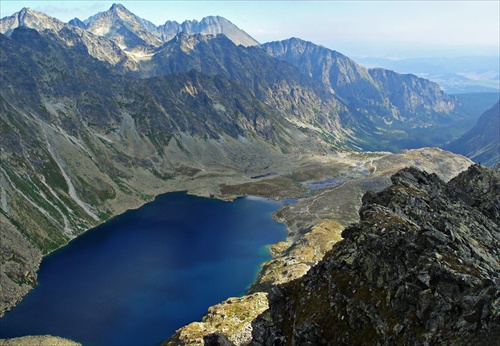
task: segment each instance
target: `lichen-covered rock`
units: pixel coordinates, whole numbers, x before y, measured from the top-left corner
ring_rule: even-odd
[[[363,198],[359,223],[346,228],[342,234],[344,240],[336,244],[317,265],[301,278],[272,289],[269,295],[270,309],[253,322],[253,344],[316,345],[361,344],[380,345],[397,344],[498,345],[500,337],[500,225],[498,217],[500,172],[474,165],[446,184],[436,175],[410,168],[402,170],[392,177],[393,185],[379,193],[367,193]]]
[[[204,316],[201,322],[194,322],[177,330],[173,336],[162,344],[163,346],[184,345],[216,345],[217,343],[221,345],[246,345],[252,340],[252,321],[260,314],[268,308],[268,304],[266,293],[259,292],[239,298],[230,298],[223,302],[209,308],[207,315]]]
[[[81,346],[81,344],[70,340],[52,336],[45,335],[43,336],[28,336],[9,339],[0,339],[0,346]]]
[[[310,267],[322,259],[325,253],[332,248],[333,244],[341,240],[341,234],[343,227],[340,223],[335,220],[323,220],[314,226],[306,233],[294,242],[284,241],[271,246],[271,252],[274,258],[263,265],[257,279],[249,289],[249,293],[262,291],[267,292],[273,285],[285,283],[302,276],[310,269]]]

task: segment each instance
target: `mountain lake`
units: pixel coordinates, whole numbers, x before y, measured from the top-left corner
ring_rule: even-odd
[[[50,335],[63,337],[88,345],[157,345],[169,337],[179,328],[191,322],[200,320],[209,307],[230,297],[241,296],[255,279],[261,264],[271,258],[268,246],[286,238],[286,227],[273,219],[272,214],[284,204],[262,198],[246,197],[230,202],[192,196],[182,192],[163,194],[139,209],[128,211],[85,233],[43,259],[38,275],[38,285],[13,309],[0,320],[0,339],[29,335]]]

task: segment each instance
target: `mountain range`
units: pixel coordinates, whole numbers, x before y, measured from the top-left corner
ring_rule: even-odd
[[[121,74],[138,78],[148,78],[195,70],[208,75],[222,74],[225,78],[245,84],[253,90],[255,95],[262,100],[273,98],[283,111],[297,117],[309,128],[326,136],[340,137],[331,130],[338,128],[341,121],[344,134],[342,141],[366,150],[397,150],[401,148],[442,145],[466,131],[460,125],[467,117],[458,100],[443,93],[437,84],[413,75],[404,75],[381,69],[366,69],[340,53],[297,39],[292,39],[260,45],[243,31],[221,17],[206,17],[201,22],[167,23],[162,26],[157,26],[133,14],[120,5],[115,4],[108,11],[102,12],[83,21],[75,19],[66,24],[39,12],[27,9],[2,20],[2,32],[8,35],[19,25],[39,30],[49,29],[63,40],[72,45],[80,43],[86,47],[89,54],[114,66],[115,70]],[[314,99],[314,105],[297,107],[297,101],[292,110],[289,98],[293,86],[296,99]],[[280,78],[286,79],[287,88],[276,88],[278,93],[270,92],[271,83],[281,83]],[[314,96],[303,88],[311,89],[314,84]],[[276,59],[283,60],[289,64],[280,64]],[[287,95],[279,95],[283,90]],[[298,93],[308,93],[304,97]]]
[[[312,178],[322,179],[334,174],[323,169],[329,161],[341,162],[343,168],[337,172],[353,171],[352,180],[362,180],[377,171],[373,157],[387,156],[384,170],[388,172],[398,165],[401,157],[387,153],[363,153],[362,150],[397,150],[444,145],[469,130],[463,125],[471,116],[457,98],[445,94],[437,84],[410,74],[400,74],[384,69],[366,69],[338,52],[295,38],[279,42],[261,44],[223,17],[206,17],[200,21],[170,22],[158,26],[133,14],[121,5],[115,4],[108,10],[84,20],[76,19],[64,23],[43,13],[26,8],[0,21],[0,144],[2,151],[0,181],[2,244],[0,277],[2,285],[1,312],[14,306],[36,283],[36,272],[43,256],[62,246],[82,232],[130,208],[136,208],[160,193],[181,190],[212,197],[235,197],[226,191],[269,184],[262,194],[269,194],[268,186],[283,190],[282,196],[304,195],[303,183]],[[471,163],[468,159],[448,153],[429,150],[418,154],[414,164],[445,170],[448,174],[457,173]]]
[[[156,47],[170,40],[180,33],[183,32],[189,35],[197,33],[205,35],[214,35],[223,34],[229,38],[237,45],[251,46],[260,44],[253,38],[224,18],[219,16],[212,16],[203,18],[200,22],[195,20],[178,23],[174,21],[166,21],[163,25],[157,26],[147,20],[138,17],[129,11],[123,5],[117,4],[113,4],[109,11],[101,12],[82,21],[76,18],[67,23],[78,26],[91,32],[96,35],[106,37],[121,43],[121,47],[127,49],[133,49],[139,46],[143,48],[150,46]]]

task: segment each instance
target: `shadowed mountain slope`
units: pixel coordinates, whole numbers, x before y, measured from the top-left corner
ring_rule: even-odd
[[[448,145],[446,149],[466,156],[475,161],[489,166],[493,166],[500,161],[500,102],[497,102],[493,107],[482,114],[474,127],[460,138]]]

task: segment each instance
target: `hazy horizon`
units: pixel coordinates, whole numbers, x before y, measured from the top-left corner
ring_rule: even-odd
[[[14,14],[26,6],[66,22],[76,17],[83,20],[96,13],[108,10],[115,3],[119,3],[138,16],[160,26],[167,21],[201,20],[205,16],[219,15],[227,19],[261,43],[296,37],[319,44],[347,55],[360,57],[409,58],[421,57],[500,56],[500,2],[496,1],[313,1],[101,1],[24,1],[2,0],[0,4],[0,14],[2,18]]]

